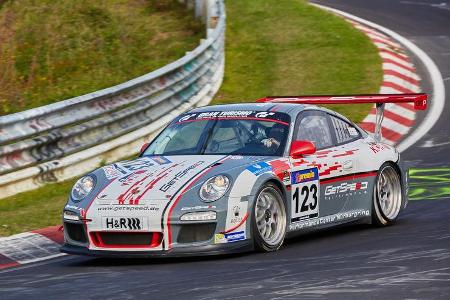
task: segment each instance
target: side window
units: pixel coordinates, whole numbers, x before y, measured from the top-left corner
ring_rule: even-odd
[[[328,116],[324,113],[316,111],[307,112],[303,113],[299,116],[299,120],[295,137],[296,140],[307,140],[313,142],[317,149],[322,149],[334,146],[332,137],[328,121]]]
[[[332,116],[330,116],[338,144],[348,143],[357,139],[360,138],[360,134],[358,130],[353,126],[349,123],[339,118]]]

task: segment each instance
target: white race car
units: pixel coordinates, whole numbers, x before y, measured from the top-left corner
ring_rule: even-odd
[[[216,254],[250,250],[273,251],[279,248],[286,237],[306,231],[355,221],[380,225],[389,225],[395,221],[402,208],[406,207],[408,190],[407,175],[395,148],[381,141],[381,123],[384,104],[392,102],[408,103],[410,109],[425,109],[427,96],[423,94],[402,95],[322,96],[300,97],[268,97],[254,103],[211,106],[193,109],[177,117],[149,144],[144,145],[138,158],[104,166],[80,178],[74,186],[64,210],[63,218],[65,243],[61,251],[73,254],[105,256],[164,256]],[[342,115],[311,104],[329,104],[343,104],[364,103],[377,103],[377,120],[375,136],[370,135]]]

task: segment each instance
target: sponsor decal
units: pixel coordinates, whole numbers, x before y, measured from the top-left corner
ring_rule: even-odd
[[[244,231],[237,231],[239,232],[234,232],[222,234],[215,234],[215,244],[225,243],[229,243],[239,241],[247,239]]]
[[[349,161],[345,161],[343,164],[343,169],[347,171],[351,170],[353,167],[353,163],[350,159]]]
[[[102,220],[102,228],[106,230],[140,230],[144,229],[143,218],[139,218],[131,217],[133,218],[125,217],[104,217]]]
[[[171,163],[171,161],[165,157],[163,156],[155,156],[151,157],[151,159],[160,165],[162,165],[166,164]]]
[[[291,180],[292,184],[296,184],[303,183],[311,181],[315,181],[319,179],[319,175],[318,170],[317,168],[309,168],[311,169],[307,169],[295,171],[291,173]]]
[[[243,156],[239,155],[232,155],[228,157],[228,159],[233,160],[239,160],[244,158]]]
[[[275,114],[274,112],[258,112],[260,113],[256,113],[255,116],[255,117],[260,118],[265,118],[269,116],[271,116]]]
[[[247,171],[248,170],[257,176],[258,176],[264,173],[270,172],[272,171],[272,167],[267,163],[265,162],[261,162],[247,167]]]
[[[230,224],[236,225],[237,224],[241,223],[245,215],[241,214],[241,208],[239,205],[235,205],[232,210],[233,212],[232,216],[230,220]]]
[[[145,168],[147,168],[154,165],[154,164],[150,159],[146,158],[141,158],[143,159],[139,159],[131,161],[127,161],[119,164],[119,167],[125,168],[126,170],[130,172],[138,170]]]
[[[214,118],[227,119],[237,118],[241,119],[250,118],[262,119],[275,120],[281,121],[289,124],[290,119],[288,115],[284,113],[270,112],[263,111],[241,110],[236,110],[234,111],[214,111],[198,113],[192,113],[181,116],[176,122],[179,123],[191,121],[214,119]]]
[[[298,222],[290,224],[289,229],[291,231],[303,229],[321,225],[327,224],[344,220],[360,218],[361,217],[370,216],[370,211],[361,209],[359,210],[354,210],[346,212],[313,219]]]
[[[105,174],[105,177],[110,180],[118,177],[122,175],[123,175],[119,170],[118,171],[114,165],[103,166],[102,168]]]
[[[166,192],[175,184],[182,178],[192,170],[195,169],[205,163],[205,161],[200,161],[175,174],[173,178],[169,181],[160,187],[160,191]]]
[[[142,205],[138,206],[122,205],[105,205],[97,207],[97,211],[115,211],[113,212],[122,211],[159,211],[160,208],[155,206],[146,206]]]
[[[367,193],[368,183],[366,180],[365,182],[349,183],[345,182],[338,185],[328,185],[325,189],[325,196],[328,196],[340,194],[343,196],[351,195],[352,193],[350,192],[359,192],[359,194]]]
[[[369,146],[371,150],[375,153],[377,153],[387,149],[391,149],[386,145],[377,143],[370,143],[370,146]]]
[[[183,122],[188,120],[196,116],[196,114],[191,114],[184,116],[179,119],[178,122]]]
[[[211,209],[216,209],[216,206],[212,205],[198,205],[200,206],[187,207],[183,207],[182,206],[181,211],[198,210]]]

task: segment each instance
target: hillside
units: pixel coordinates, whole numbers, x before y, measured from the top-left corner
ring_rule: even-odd
[[[0,115],[12,113],[76,96],[114,85],[154,70],[182,56],[188,51],[197,46],[204,33],[204,26],[193,18],[193,11],[187,11],[184,5],[175,0],[98,0],[94,1],[82,0],[32,0],[6,1],[2,6],[0,1]]]

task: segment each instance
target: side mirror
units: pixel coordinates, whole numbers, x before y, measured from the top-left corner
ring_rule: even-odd
[[[142,154],[146,149],[149,145],[149,143],[145,143],[141,146],[140,150],[140,154]]]
[[[290,154],[291,157],[296,158],[302,157],[304,155],[308,155],[316,153],[316,149],[313,143],[309,141],[293,141],[291,145]]]

